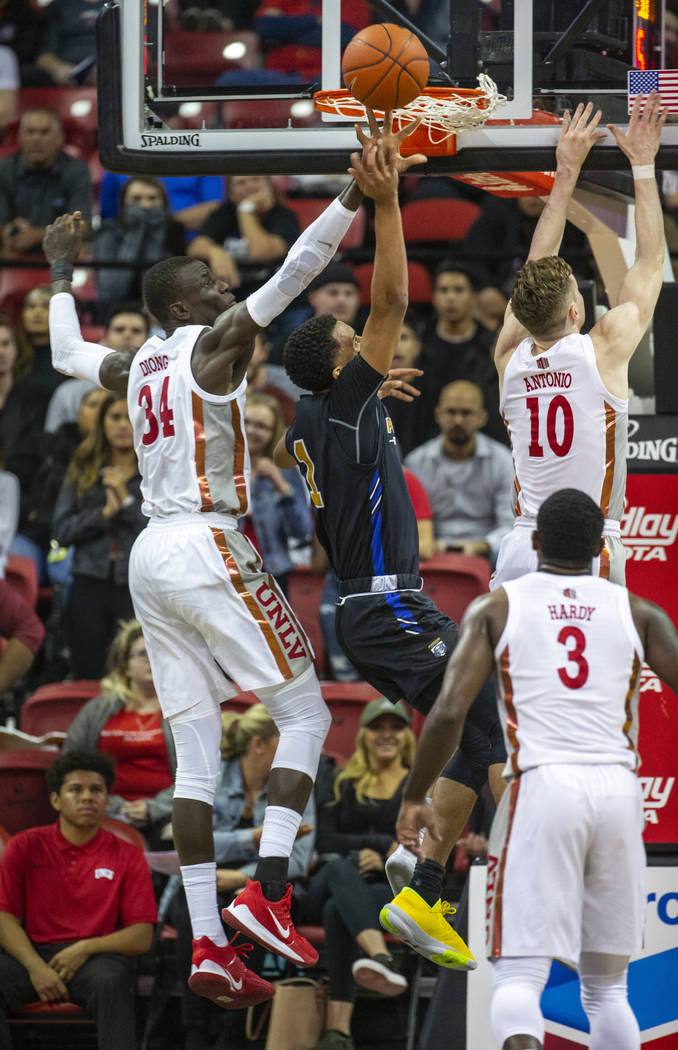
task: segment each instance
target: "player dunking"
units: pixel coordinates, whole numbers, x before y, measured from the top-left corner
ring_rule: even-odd
[[[282,357],[291,380],[313,394],[297,401],[295,420],[275,451],[278,466],[300,465],[315,509],[317,534],[337,575],[340,598],[336,614],[336,634],[346,654],[362,676],[394,702],[402,699],[426,714],[440,689],[448,656],[456,643],[457,627],[421,590],[417,526],[403,473],[393,425],[378,396],[398,342],[407,303],[407,265],[395,179],[382,198],[376,199],[376,245],[369,317],[360,338],[351,327],[329,315],[312,318],[290,335]],[[400,893],[409,926],[401,931],[413,946],[442,965],[472,969],[476,962],[445,918],[446,905],[441,900],[443,866],[492,767],[495,782],[500,781],[505,755],[493,692],[489,686],[480,692],[460,750],[434,792],[434,807],[446,817],[447,841],[427,845],[426,856],[402,881],[401,886],[412,876],[411,886]]]
[[[641,115],[639,99],[635,102],[626,134],[609,124],[618,145],[631,162],[635,189],[636,259],[624,277],[617,303],[583,336],[584,303],[569,265],[556,255],[564,232],[567,208],[585,157],[604,132],[597,129],[600,113],[592,116],[592,105],[578,107],[570,121],[566,114],[557,149],[557,169],[554,185],[534,233],[528,259],[518,274],[494,352],[501,390],[500,406],[511,440],[516,475],[515,528],[502,540],[491,588],[536,567],[530,539],[539,505],[553,491],[573,485],[586,492],[600,505],[606,520],[603,552],[593,568],[602,575],[622,584],[625,578],[625,554],[620,538],[620,519],[625,495],[628,397],[628,363],[651,319],[661,287],[664,252],[664,225],[653,163],[667,113],[662,113],[659,95],[653,91]]]
[[[54,367],[119,392],[127,390],[149,526],[137,539],[130,562],[130,589],[145,638],[163,712],[170,722],[178,755],[172,823],[194,935],[191,989],[227,1008],[239,1008],[272,996],[274,987],[246,969],[237,951],[227,943],[217,906],[211,806],[219,770],[220,702],[230,695],[224,673],[265,702],[281,733],[268,785],[268,797],[255,878],[223,914],[228,923],[299,966],[312,965],[318,954],[294,929],[289,915],[288,859],[314,779],[330,719],[310,662],[307,640],[271,577],[263,572],[256,552],[237,530],[237,518],[248,510],[249,461],[243,425],[246,371],[256,332],[270,323],[330,260],[355,213],[362,194],[354,183],[298,239],[275,276],[240,304],[203,262],[187,258],[164,260],[150,269],[143,280],[146,305],[168,334],[165,340],[152,336],[132,358],[82,341],[70,287],[73,265],[82,247],[79,216],[64,216],[48,229],[43,248],[52,266],[53,296],[50,305],[50,331]],[[364,155],[351,157],[363,190],[377,194],[413,162],[398,157],[398,146],[411,129],[365,141]]]
[[[642,791],[635,775],[639,678],[643,659],[672,690],[678,689],[678,635],[664,610],[592,574],[592,561],[603,549],[604,514],[585,492],[560,489],[541,505],[532,539],[540,568],[473,602],[465,614],[458,645],[450,661],[440,697],[426,720],[403,796],[401,815],[408,827],[436,823],[423,801],[432,774],[440,770],[460,738],[464,717],[489,670],[496,665],[500,711],[509,757],[506,774],[510,782],[495,816],[489,843],[487,953],[493,964],[492,1027],[501,1050],[541,1049],[545,1033],[539,1001],[555,957],[579,970],[582,1004],[590,1022],[590,1050],[639,1050],[639,1027],[627,999],[628,959],[641,948],[645,909]]]

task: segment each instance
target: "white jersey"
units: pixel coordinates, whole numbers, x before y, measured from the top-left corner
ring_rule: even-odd
[[[495,650],[499,712],[508,752],[506,774],[517,774],[540,765],[554,763],[623,764],[634,770],[637,765],[637,719],[639,679],[644,650],[632,618],[627,589],[596,577],[535,572],[504,584],[508,599],[507,622]]]
[[[609,528],[620,521],[626,482],[626,458],[628,438],[628,401],[614,396],[606,389],[599,374],[592,341],[588,335],[573,333],[561,339],[539,356],[533,356],[533,338],[523,340],[511,357],[504,373],[500,409],[510,436],[515,470],[515,513],[534,520],[542,502],[554,492],[564,488],[576,488],[585,492],[600,506]]]
[[[158,519],[173,515],[212,512],[238,517],[248,512],[250,462],[244,428],[245,378],[234,393],[221,396],[205,392],[197,384],[191,371],[191,356],[196,341],[205,326],[189,325],[178,328],[167,340],[153,335],[137,352],[130,368],[128,391],[128,409],[134,432],[134,442],[142,478],[143,512],[150,517]]]

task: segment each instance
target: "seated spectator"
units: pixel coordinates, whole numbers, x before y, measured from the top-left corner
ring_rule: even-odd
[[[266,330],[260,330],[255,337],[254,350],[247,367],[248,392],[266,394],[274,397],[278,402],[285,426],[289,426],[294,419],[294,403],[303,392],[289,378],[286,371],[282,365],[268,363],[269,350],[270,346]]]
[[[121,196],[118,219],[105,220],[95,235],[93,243],[93,257],[96,262],[116,261],[136,264],[128,269],[124,268],[107,269],[103,267],[96,270],[96,281],[99,299],[106,306],[124,299],[141,299],[142,267],[147,267],[164,258],[185,254],[186,240],[183,226],[171,216],[166,190],[159,180],[149,176],[136,176],[124,184],[120,192]]]
[[[217,863],[216,884],[221,906],[225,907],[255,873],[267,799],[267,783],[279,737],[278,729],[262,703],[256,703],[240,714],[224,708],[222,715],[221,768],[214,801],[213,816],[215,858]],[[182,1019],[186,1033],[185,1050],[205,1050],[210,1014],[216,1010],[207,1000],[192,993],[186,982],[191,967],[192,935],[185,894],[177,878],[178,892],[171,905],[170,918],[177,931],[177,969],[182,978]],[[302,818],[290,859],[288,877],[293,882],[307,875],[315,838],[315,807],[312,793]],[[254,965],[251,955],[247,960],[250,968]],[[261,960],[264,952],[255,948]],[[223,1025],[223,1016],[219,1010],[218,1015]]]
[[[4,579],[8,552],[16,534],[19,514],[20,488],[18,478],[9,472],[0,470],[0,577]]]
[[[42,12],[38,12],[29,0],[1,0],[0,5],[0,34],[3,44],[12,49],[18,61],[21,87],[50,85],[51,80],[46,72],[38,68],[35,64],[42,28]]]
[[[497,332],[503,324],[506,309],[508,301],[505,295],[497,288],[488,284],[477,292],[475,299],[474,319],[492,332]]]
[[[0,45],[0,132],[15,118],[17,110],[20,82],[18,61],[16,55],[10,47]]]
[[[275,447],[286,429],[277,400],[268,394],[254,393],[247,397],[245,412],[245,428],[251,461],[251,474],[249,514],[240,520],[240,527],[261,555],[265,571],[273,575],[282,591],[286,594],[288,576],[293,567],[289,552],[289,540],[310,541],[312,525],[306,487],[297,468],[279,469],[272,458]]]
[[[174,775],[176,770],[176,756],[170,727],[162,717],[141,628],[135,619],[121,622],[109,650],[106,675],[101,683],[101,695],[87,702],[70,725],[62,751],[98,751],[111,756],[115,763],[115,777],[106,813],[127,821],[141,832],[152,849],[160,849],[168,845],[162,835],[171,819]]]
[[[61,121],[57,113],[47,106],[26,109],[21,118],[18,135],[19,149],[0,159],[0,228],[1,234],[0,259],[11,260],[22,254],[40,251],[46,227],[64,212],[80,211],[86,224],[91,220],[92,185],[88,164],[63,152],[64,136]],[[61,1],[54,0],[49,9]]]
[[[415,446],[418,405],[390,397],[388,404],[388,412],[393,424],[400,449],[401,456],[405,456]],[[408,311],[402,325],[399,342],[392,360],[392,369],[401,368],[418,368],[421,350],[421,340],[419,332],[419,325],[412,311]],[[420,390],[424,387],[425,376],[412,377],[409,382]],[[422,550],[422,539],[420,531],[420,555]]]
[[[481,388],[467,381],[458,381],[443,387],[435,412],[435,420],[441,433],[406,456],[405,466],[419,478],[427,491],[432,509],[436,551],[451,551],[488,557],[494,565],[501,540],[512,527],[513,465],[511,454],[506,447],[479,432],[486,419]]]
[[[140,479],[126,399],[109,392],[102,401],[91,433],[77,448],[60,491],[53,518],[53,537],[63,546],[74,545],[72,581],[65,616],[65,628],[71,654],[71,669],[74,678],[101,678],[104,669],[106,654],[120,619],[131,619],[133,611],[127,580],[129,555],[134,540],[148,521],[141,511]]]
[[[310,282],[307,290],[308,298],[314,317],[330,313],[338,320],[350,325],[354,325],[360,304],[359,282],[350,266],[341,262],[333,261]]]
[[[362,713],[355,752],[335,779],[333,797],[319,804],[317,848],[325,863],[309,880],[307,895],[301,900],[297,919],[302,922],[322,922],[325,928],[329,997],[326,1030],[314,1050],[353,1050],[351,1023],[357,983],[381,995],[395,996],[408,987],[389,952],[378,920],[381,907],[392,897],[384,868],[386,859],[397,847],[395,826],[403,785],[414,753],[415,739],[409,727],[411,717],[402,701],[394,705],[384,697],[369,702]]]
[[[240,288],[239,298],[244,298],[270,277],[299,234],[298,222],[293,212],[277,202],[272,181],[269,176],[253,175],[227,176],[227,199],[209,217],[188,249],[188,255],[206,260],[217,278],[227,281],[231,289]],[[240,273],[240,266],[248,270],[243,277]]]
[[[76,86],[79,82],[95,83],[96,39],[96,23],[99,12],[103,6],[103,0],[52,0],[47,9],[41,48],[36,62],[37,66],[47,72],[53,84],[60,86]],[[69,208],[61,210],[73,211]]]
[[[16,332],[10,318],[4,314],[0,314],[0,418],[13,385],[23,372]],[[0,456],[3,451],[0,447]],[[28,355],[24,352],[24,358]]]
[[[114,774],[110,760],[103,755],[74,753],[57,757],[47,774],[51,803],[59,817],[55,824],[25,830],[12,837],[4,850],[0,876],[0,1045],[10,1050],[12,1043],[7,1018],[8,1013],[38,999],[46,1003],[69,1000],[85,1008],[96,1022],[100,1050],[127,1050],[135,1045],[135,1014],[131,959],[149,950],[157,914],[149,870],[141,849],[100,828]]]
[[[4,579],[0,579],[0,638],[6,641],[4,648],[0,647],[0,700],[2,700],[9,689],[28,672],[43,641],[45,634],[44,628],[36,613]]]
[[[163,177],[159,179],[167,191],[169,206],[173,219],[183,225],[187,236],[187,240],[191,240],[210,215],[223,202],[223,179],[219,176],[202,175],[193,177],[187,176]],[[128,181],[130,176],[105,172],[101,183],[99,198],[101,221],[118,218],[120,188]]]

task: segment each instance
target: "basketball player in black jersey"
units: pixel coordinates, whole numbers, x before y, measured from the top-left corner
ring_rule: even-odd
[[[439,693],[450,653],[457,641],[457,626],[422,593],[416,520],[403,474],[394,428],[379,396],[396,349],[407,304],[407,264],[395,178],[375,204],[376,247],[369,316],[361,338],[347,324],[327,314],[312,318],[291,334],[282,357],[291,380],[312,394],[297,401],[295,420],[275,450],[278,466],[300,465],[315,509],[317,534],[340,581],[335,630],[343,650],[364,678],[394,702],[402,699],[426,715]],[[493,690],[487,685],[474,705],[460,748],[433,792],[438,825],[447,827],[445,842],[429,840],[411,878],[408,903],[397,896],[398,906],[408,904],[406,927],[397,931],[417,950],[445,966],[474,969],[476,960],[443,916],[450,907],[440,900],[444,865],[491,770],[491,783],[501,795],[501,771],[506,758]],[[400,378],[389,380],[389,387],[409,399],[407,382]]]

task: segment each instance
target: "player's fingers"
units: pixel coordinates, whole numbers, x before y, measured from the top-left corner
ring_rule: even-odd
[[[365,133],[363,129],[360,125],[356,123],[354,127],[358,139],[361,145],[364,147],[371,141]]]
[[[383,126],[383,130],[384,134],[389,134],[392,132],[393,118],[393,114],[392,110],[386,110],[384,115]]]
[[[574,131],[578,127],[584,112],[584,104],[580,102],[577,106],[571,118],[570,124],[570,128]]]
[[[420,117],[415,120],[410,122],[402,127],[398,132],[396,136],[399,142],[401,142],[412,134],[420,125],[422,121],[422,117]]]
[[[380,132],[379,126],[373,111],[369,106],[365,106],[370,131],[373,136],[378,136]]]
[[[415,154],[406,158],[402,158],[401,166],[401,170],[406,171],[412,166],[425,163],[428,161],[428,157],[423,154]]]
[[[598,109],[593,115],[588,125],[588,130],[591,132],[595,131],[602,117],[602,110]]]

